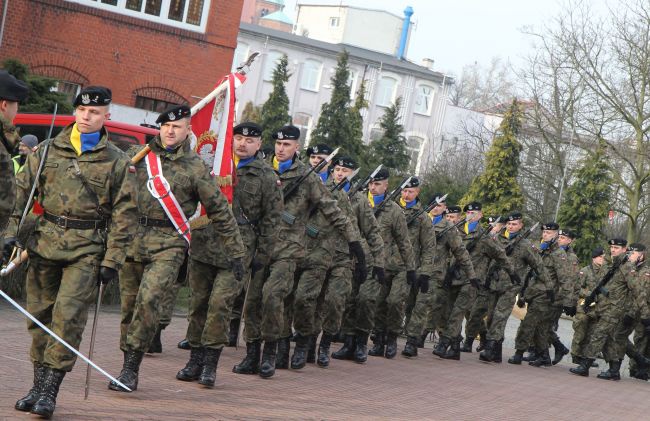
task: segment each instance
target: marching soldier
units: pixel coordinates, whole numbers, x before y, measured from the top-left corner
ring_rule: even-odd
[[[26,99],[28,95],[28,88],[26,84],[4,70],[0,70],[0,192],[0,237],[3,234],[13,210],[16,199],[16,190],[14,173],[12,163],[12,153],[20,141],[20,137],[16,129],[13,125],[13,121],[18,111],[18,103]],[[14,243],[5,245],[7,251],[5,259],[9,258]]]
[[[461,207],[457,205],[452,205],[447,207],[443,217],[453,225],[457,224],[461,219],[461,215],[462,211]]]
[[[121,150],[109,142],[104,123],[110,116],[111,91],[104,87],[90,86],[83,89],[74,101],[76,122],[64,128],[54,139],[48,140],[49,147],[43,171],[40,175],[37,196],[44,209],[43,215],[38,219],[35,231],[27,243],[30,259],[27,275],[27,310],[73,347],[78,349],[87,320],[88,307],[94,300],[99,282],[106,284],[117,278],[118,271],[125,258],[125,251],[133,236],[133,221],[136,217],[134,177],[130,174],[128,158]],[[28,323],[28,330],[32,336],[30,355],[34,366],[34,386],[25,397],[16,402],[15,408],[50,418],[54,411],[59,387],[66,373],[72,370],[76,360],[76,356],[64,346],[33,323]],[[8,232],[15,238],[18,222],[35,179],[44,148],[40,147],[36,152],[30,155],[24,168],[18,175],[17,203]]]
[[[216,368],[222,350],[229,342],[230,319],[234,303],[243,288],[243,280],[236,278],[231,270],[225,250],[217,235],[215,224],[193,230],[193,242],[200,245],[191,252],[189,275],[189,283],[192,293],[188,314],[189,323],[186,336],[191,347],[190,358],[185,367],[177,373],[176,378],[183,381],[197,381],[204,386],[213,387],[216,379]],[[237,180],[234,190],[232,209],[246,250],[245,267],[249,268],[256,253],[262,256],[273,256],[273,233],[280,220],[280,215],[283,208],[282,196],[277,177],[271,167],[258,157],[257,153],[261,146],[262,128],[254,123],[241,123],[233,129],[233,143]],[[247,355],[252,356],[251,366],[259,365],[260,342],[247,342]]]
[[[189,135],[191,131],[189,106],[172,106],[161,114],[156,121],[160,126],[160,133],[149,143],[150,151],[135,167],[138,190],[137,206],[139,213],[136,235],[120,274],[121,322],[120,348],[124,354],[124,364],[118,379],[133,391],[137,389],[140,364],[144,354],[148,349],[156,333],[159,322],[161,301],[178,278],[179,272],[186,260],[191,238],[188,215],[194,215],[199,201],[214,227],[214,233],[227,253],[235,279],[240,283],[244,275],[243,259],[245,251],[238,228],[225,198],[201,158],[190,149]],[[216,366],[218,351],[206,354],[209,367]],[[125,392],[118,384],[111,382],[108,389]]]
[[[420,182],[418,178],[412,176],[408,185],[403,188],[399,204],[406,218],[410,242],[412,247],[415,260],[417,278],[415,282],[403,282],[403,276],[397,276],[382,285],[377,308],[377,315],[375,323],[375,330],[376,334],[374,346],[367,354],[374,356],[384,356],[389,359],[394,358],[397,352],[397,338],[401,328],[405,314],[406,301],[411,293],[415,296],[419,293],[426,294],[430,287],[429,282],[433,273],[434,255],[436,244],[434,231],[429,218],[423,211],[420,215],[416,215],[423,207],[418,198],[420,191]],[[394,261],[398,255],[393,254],[389,259],[387,269],[391,271],[398,267],[400,260]]]
[[[408,235],[408,228],[406,224],[406,219],[400,207],[395,202],[389,201],[383,204],[387,193],[389,173],[387,169],[382,168],[369,183],[368,202],[372,208],[382,207],[375,214],[385,247],[393,257],[386,269],[386,275],[382,283],[377,279],[367,279],[360,287],[358,292],[354,298],[354,303],[346,313],[346,319],[341,330],[346,336],[344,347],[348,351],[352,343],[355,343],[354,360],[358,363],[364,363],[367,359],[367,342],[369,334],[374,326],[377,307],[382,287],[392,285],[415,285],[416,281],[415,260],[412,247]],[[335,356],[345,358],[342,351]]]

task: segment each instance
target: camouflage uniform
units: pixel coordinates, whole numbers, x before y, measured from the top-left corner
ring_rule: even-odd
[[[160,315],[160,304],[178,277],[178,272],[186,257],[188,245],[173,226],[148,226],[148,220],[170,222],[161,205],[146,189],[148,178],[145,158],[136,164],[136,175],[139,193],[138,200],[139,221],[134,241],[128,251],[127,260],[120,274],[121,315],[122,313],[120,348],[124,351],[145,352],[155,335]],[[244,257],[245,252],[237,226],[226,200],[222,194],[216,181],[210,174],[200,157],[191,150],[188,139],[171,151],[164,148],[158,136],[149,144],[153,153],[159,156],[161,161],[161,173],[170,181],[170,188],[187,217],[194,215],[199,200],[216,228],[215,233],[231,259]],[[140,148],[132,148],[131,153],[135,154]]]
[[[598,268],[591,264],[580,269],[578,273],[578,282],[576,282],[576,288],[575,295],[577,298],[576,302],[577,306],[573,322],[573,329],[574,331],[571,348],[571,353],[575,358],[584,354],[583,349],[587,342],[589,333],[593,328],[597,320],[597,311],[584,312],[583,304],[585,299],[593,290],[599,281],[609,269],[605,263]]]
[[[568,278],[563,280],[564,285],[562,299],[555,302],[549,333],[549,342],[554,345],[556,354],[561,347],[565,354],[568,353],[568,349],[562,344],[559,337],[556,332],[560,318],[563,312],[563,307],[571,307],[575,305],[576,301],[576,286],[578,283],[579,259],[571,247],[566,247],[565,250],[567,256],[568,270],[567,274]]]
[[[1,182],[0,193],[0,238],[1,238],[14,208],[16,197],[16,189],[12,158],[11,154],[20,141],[20,137],[15,127],[0,114],[0,178]]]
[[[635,329],[633,338],[634,344],[633,343],[634,350],[646,358],[650,358],[650,335],[646,332],[645,327],[642,323],[637,323]],[[650,307],[650,276],[647,270],[638,270],[638,276],[640,287],[646,293],[646,305]],[[641,379],[648,377],[648,368],[642,369],[638,367],[635,359],[630,359],[629,366],[630,374]],[[647,264],[643,267],[647,269]]]
[[[129,163],[125,154],[108,141],[108,133],[103,128],[98,145],[78,156],[70,141],[71,125],[62,130],[50,143],[47,159],[40,177],[37,198],[44,208],[45,214],[39,217],[33,234],[26,245],[30,255],[30,263],[27,275],[27,310],[72,346],[78,349],[87,320],[87,310],[95,298],[100,265],[118,270],[125,258],[125,251],[133,237],[133,223],[136,213],[134,202],[135,186],[133,175],[129,173]],[[27,329],[32,334],[31,360],[57,370],[71,371],[77,356],[30,321]],[[26,203],[44,147],[40,147],[35,153],[29,155],[26,165],[17,178],[17,204],[7,231],[14,236],[22,211]],[[66,228],[64,217],[96,221],[109,220],[107,229],[84,229]],[[88,192],[76,171],[75,162],[93,193]],[[60,216],[58,224],[45,219],[47,215]]]

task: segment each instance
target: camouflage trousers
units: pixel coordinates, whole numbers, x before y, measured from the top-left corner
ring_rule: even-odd
[[[646,357],[650,359],[650,335],[646,334],[643,324],[638,324],[635,329],[633,340],[634,340],[633,347],[640,353]],[[630,373],[634,373],[637,369],[637,365],[635,360],[630,359],[629,365]]]
[[[519,325],[515,340],[515,349],[521,351],[526,351],[529,347],[533,346],[538,350],[546,350],[549,346],[549,331],[552,325],[554,314],[554,307],[546,297],[539,296],[528,303],[526,315]]]
[[[359,332],[370,333],[374,327],[376,311],[381,289],[381,285],[371,274],[371,268],[369,268],[368,276],[363,284],[353,283],[352,291],[347,301],[344,314],[341,328],[341,332],[346,335],[354,335]],[[389,279],[395,274],[387,270],[385,278]]]
[[[429,315],[433,308],[437,289],[435,286],[437,282],[432,282],[432,284],[426,293],[418,292],[415,296],[414,304],[409,318],[407,314],[405,325],[405,334],[410,337],[420,337],[425,331]]]
[[[321,329],[325,334],[335,335],[341,327],[345,307],[352,290],[352,273],[351,264],[348,259],[348,264],[336,264],[328,271],[325,282],[317,301],[316,330],[318,333]]]
[[[426,317],[426,331],[428,332],[441,331],[446,326],[450,316],[453,304],[450,300],[449,295],[449,289],[442,287],[442,281],[437,282],[433,282],[431,290],[432,294],[432,299],[429,308],[421,307],[419,311],[427,310],[428,314],[422,317]],[[416,307],[413,312],[412,318],[418,310],[417,311],[418,305],[416,302]]]
[[[606,361],[619,360],[623,360],[626,354],[626,348],[628,344],[630,336],[634,330],[634,326],[627,327],[623,326],[623,323],[620,323],[614,335],[613,340],[609,342],[604,351],[604,356]]]
[[[185,257],[185,250],[180,251],[167,260],[156,260],[154,255],[151,260],[137,262],[127,258],[119,274],[121,307],[120,348],[124,351],[137,351],[146,352],[156,333],[160,318],[161,310],[161,304],[178,278],[178,273]]]
[[[389,271],[390,275],[388,280],[381,286],[376,310],[375,325],[375,330],[381,332],[398,335],[402,330],[405,314],[406,303],[412,288],[407,284],[406,275],[406,271],[392,272]]]
[[[490,307],[490,301],[497,302],[494,298],[495,294],[494,292],[483,290],[479,290],[475,301],[469,312],[465,326],[465,338],[468,339],[476,338],[480,334],[483,339],[485,337],[487,330],[487,322],[488,314]]]
[[[301,265],[296,272],[292,289],[284,301],[284,314],[283,327],[281,333],[281,337],[287,337],[291,336],[292,330],[292,325],[297,335],[305,336],[316,335],[320,332],[320,322],[316,323],[317,317],[317,301],[325,282],[326,277],[329,267],[325,266],[317,266],[305,267]]]
[[[548,336],[550,344],[555,344],[561,341],[557,333],[557,329],[559,325],[559,321],[563,312],[563,306],[554,306],[553,311],[551,322],[549,326]]]
[[[478,292],[476,288],[469,283],[460,285],[453,285],[449,287],[449,302],[452,307],[447,323],[441,333],[441,335],[453,340],[461,337],[462,325],[465,315],[473,306]]]
[[[231,320],[237,320],[241,319],[245,297],[245,295],[246,291],[243,287],[240,293],[236,298],[234,302],[232,307]]]
[[[27,272],[26,285],[27,299],[26,310],[74,348],[79,349],[88,316],[88,308],[96,298],[100,256],[86,256],[74,262],[62,262],[43,259],[32,254]],[[32,338],[30,353],[31,360],[51,368],[71,372],[76,360],[76,356],[56,340],[31,321],[27,321],[27,328]]]
[[[192,347],[201,347],[215,349],[222,349],[228,342],[229,326],[233,305],[243,288],[243,281],[237,281],[231,269],[219,267],[191,259],[189,271],[189,285],[192,291],[188,313],[189,322],[186,337]]]
[[[596,358],[601,351],[607,361],[610,361],[613,356],[613,353],[615,337],[621,324],[621,318],[619,315],[611,314],[605,314],[599,316],[591,331],[586,346],[582,349],[584,349],[582,357],[592,358]]]
[[[571,347],[571,356],[580,356],[584,355],[584,349],[589,338],[589,334],[595,325],[596,317],[593,311],[589,313],[585,313],[581,312],[576,314],[573,319],[572,327],[574,332]]]
[[[505,291],[497,293],[494,301],[490,300],[491,309],[489,310],[489,314],[487,322],[488,330],[487,329],[486,339],[491,340],[500,341],[504,339],[505,329],[510,316],[511,315],[516,296],[518,293],[520,288],[516,286]]]
[[[174,309],[178,294],[183,284],[179,278],[177,281],[172,283],[169,289],[166,293],[161,303],[161,307],[159,319],[159,324],[165,326],[170,325],[173,314]]]

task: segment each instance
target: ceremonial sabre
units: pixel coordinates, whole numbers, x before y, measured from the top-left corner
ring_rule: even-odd
[[[49,334],[60,343],[63,345],[84,361],[101,373],[109,379],[114,382],[127,391],[132,392],[132,390],[105,371],[61,338],[48,328],[32,315],[23,308],[3,291],[0,288],[0,295],[8,301],[14,307]]]
[[[93,357],[94,345],[95,343],[98,315],[105,287],[105,284],[100,282],[100,284],[94,313],[90,344],[88,356],[89,360]],[[87,400],[89,394],[90,382],[91,371],[91,367],[90,365],[87,366],[85,386],[84,400]]]

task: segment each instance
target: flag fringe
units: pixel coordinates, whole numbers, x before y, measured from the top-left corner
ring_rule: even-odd
[[[232,175],[228,175],[224,176],[216,176],[217,182],[220,187],[231,186],[233,185],[232,179]]]

